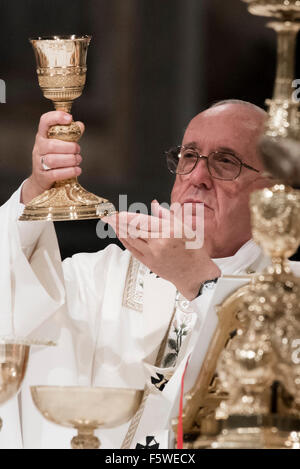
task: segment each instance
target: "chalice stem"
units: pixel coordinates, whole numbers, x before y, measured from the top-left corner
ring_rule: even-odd
[[[74,101],[65,101],[67,102],[59,101],[54,101],[54,104],[55,110],[60,110],[65,112],[70,113],[73,102]]]
[[[100,440],[94,434],[94,428],[90,427],[78,427],[77,430],[78,430],[78,434],[74,437],[73,437],[71,441],[71,445],[72,449],[99,449],[100,447]]]
[[[76,142],[80,139],[82,134],[81,129],[78,124],[73,121],[67,125],[55,125],[50,127],[48,133],[48,138],[71,142]],[[62,102],[60,101],[54,101],[54,106],[56,111],[62,111],[70,113],[73,101]],[[71,178],[59,181],[54,184],[54,188],[61,188],[69,183],[69,185],[78,184],[78,180],[76,176],[75,178]]]

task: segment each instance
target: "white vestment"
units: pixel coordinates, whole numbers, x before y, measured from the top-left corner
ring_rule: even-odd
[[[27,373],[20,394],[0,407],[0,415],[3,420],[3,427],[0,433],[0,448],[69,448],[71,438],[76,434],[75,430],[57,426],[44,419],[34,406],[30,393],[30,385],[71,385],[116,387],[142,389],[147,385],[151,391],[131,445],[134,449],[137,443],[145,444],[145,436],[154,436],[161,448],[167,448],[167,433],[171,413],[176,414],[179,387],[186,359],[195,345],[203,342],[202,361],[209,343],[207,331],[215,325],[206,314],[214,299],[214,289],[207,290],[191,303],[178,294],[171,283],[157,277],[129,253],[112,244],[102,251],[92,254],[78,254],[61,262],[59,250],[53,224],[49,222],[16,222],[22,208],[19,202],[19,189],[4,206],[0,207],[0,256],[1,260],[0,281],[2,307],[0,311],[0,336],[13,334],[39,339],[54,340],[59,344],[55,347],[32,347]],[[215,260],[223,275],[241,275],[261,270],[270,262],[251,239],[234,256]],[[116,428],[96,431],[104,448],[120,448],[129,426],[129,422]],[[220,278],[217,284],[219,293],[230,291],[240,285],[238,279]],[[168,338],[159,366],[154,366],[163,340],[171,320]]]

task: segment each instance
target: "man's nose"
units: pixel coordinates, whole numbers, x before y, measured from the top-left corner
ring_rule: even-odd
[[[189,176],[190,176],[190,180],[193,185],[198,186],[205,185],[208,190],[212,187],[212,179],[210,174],[208,170],[207,158],[202,157],[198,161],[197,165]]]

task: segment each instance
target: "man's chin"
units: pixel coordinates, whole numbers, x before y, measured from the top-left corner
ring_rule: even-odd
[[[190,223],[191,226],[193,231],[198,231],[203,229],[203,224],[205,232],[210,229],[211,226],[213,226],[213,221],[212,214],[213,216],[213,211],[209,209],[208,209],[204,211],[204,221],[202,216],[200,217],[196,215],[192,215]]]

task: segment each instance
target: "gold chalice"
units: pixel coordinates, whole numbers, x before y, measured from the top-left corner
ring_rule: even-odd
[[[28,363],[30,348],[32,346],[51,346],[56,344],[51,341],[36,340],[16,336],[14,333],[8,336],[4,336],[0,337],[0,405],[8,401],[18,393],[20,389],[25,376]],[[2,427],[2,421],[0,417],[0,431]]]
[[[30,350],[30,346],[53,346],[56,344],[51,341],[46,341],[23,338],[24,337],[18,337],[14,335],[0,337],[0,405],[6,402],[19,392],[24,379],[28,363]],[[0,417],[0,430],[2,427],[2,421]]]
[[[86,78],[86,63],[87,51],[91,36],[81,36],[71,35],[65,36],[40,37],[30,40],[34,50],[37,64],[38,81],[45,97],[53,101],[55,109],[70,112],[73,101],[82,94]],[[45,220],[56,221],[99,218],[115,212],[115,208],[110,202],[87,191],[78,183],[77,178],[73,178],[55,183],[53,187],[31,201],[25,208],[20,220]],[[56,125],[49,128],[48,137],[61,140],[77,142],[81,136],[81,128],[73,121],[70,125]]]
[[[13,397],[19,390],[23,381],[27,367],[29,355],[29,345],[13,343],[0,343],[0,405],[3,404]],[[0,430],[2,427],[2,421],[0,417]]]
[[[78,434],[70,440],[72,449],[98,449],[100,446],[100,440],[94,435],[94,431],[98,428],[112,428],[122,424],[130,420],[136,412],[142,400],[144,391],[140,390],[116,388],[96,387],[56,386],[32,386],[31,389],[32,398],[37,408],[47,420],[66,427],[71,427],[77,429]]]

